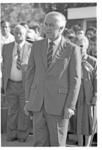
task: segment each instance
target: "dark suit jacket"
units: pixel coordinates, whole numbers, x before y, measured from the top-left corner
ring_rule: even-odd
[[[81,79],[81,63],[80,48],[73,44],[67,41],[62,37],[62,38],[59,49],[57,51],[52,61],[52,63],[48,69],[47,66],[47,55],[48,39],[44,39],[40,41],[37,41],[33,44],[29,61],[28,66],[26,77],[25,87],[26,93],[25,91],[26,96],[26,100],[29,101],[28,104],[29,111],[39,111],[44,101],[45,108],[47,113],[51,114],[60,115],[62,114],[65,107],[75,109],[75,106],[77,99],[80,87]]]
[[[3,59],[2,68],[2,87],[4,91],[5,95],[6,93],[6,92],[8,80],[10,77],[11,70],[12,64],[12,55],[15,43],[16,42],[11,42],[13,43],[6,44],[3,46],[2,55]],[[25,42],[24,47],[24,57],[23,55],[24,59],[24,60],[28,59],[28,58],[30,54],[31,48],[31,44],[30,44],[27,42]],[[25,77],[25,71],[23,67],[24,66],[23,64],[22,69],[23,74],[21,75],[23,75],[22,80],[23,78],[23,84],[24,82],[24,77],[25,79],[24,75]]]

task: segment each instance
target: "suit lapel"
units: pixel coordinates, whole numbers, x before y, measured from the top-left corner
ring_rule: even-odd
[[[25,61],[28,57],[29,47],[27,42],[25,42],[22,48],[22,61]]]
[[[7,64],[8,76],[10,76],[11,69],[12,63],[12,55],[14,46],[14,42],[10,44],[8,48],[7,54],[8,56],[7,55],[8,61],[7,60],[8,63]]]
[[[46,70],[47,68],[47,53],[48,43],[48,39],[44,39],[44,42],[42,42],[41,47],[42,51],[43,63],[45,67]]]

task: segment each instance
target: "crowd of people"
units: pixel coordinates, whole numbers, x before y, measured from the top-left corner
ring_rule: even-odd
[[[8,108],[7,125],[7,141],[13,141],[17,140],[20,142],[26,142],[32,127],[34,138],[34,146],[66,146],[66,142],[67,136],[69,130],[77,135],[79,147],[84,145],[84,136],[85,138],[85,146],[90,146],[91,141],[93,133],[97,132],[97,116],[96,112],[97,106],[97,61],[96,38],[96,29],[93,27],[91,27],[85,31],[78,25],[74,25],[71,29],[65,28],[66,24],[66,19],[64,15],[59,12],[53,11],[46,14],[44,21],[44,27],[42,31],[39,25],[37,25],[30,27],[25,23],[21,23],[16,25],[14,29],[13,34],[11,34],[10,25],[9,21],[1,21],[1,47],[2,61],[1,65],[2,75],[2,95],[6,95],[2,99],[2,104],[5,100]]]
[[[82,35],[86,40],[88,43],[87,53],[92,56],[96,57],[97,59],[97,35],[96,28],[92,26],[90,26],[90,27],[85,30],[87,31],[84,31],[80,25],[73,25],[72,28],[69,29],[67,28],[66,27],[63,33],[64,36],[69,39],[73,42],[76,43],[76,41],[78,38],[76,37],[81,36],[79,37],[80,39]]]

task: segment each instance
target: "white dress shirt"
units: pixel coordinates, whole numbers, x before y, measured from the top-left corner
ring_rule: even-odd
[[[22,70],[18,70],[17,67],[17,63],[16,63],[18,55],[17,54],[17,43],[15,43],[15,44],[12,55],[12,65],[11,70],[10,79],[16,81],[21,81],[22,79]],[[22,60],[24,51],[23,47],[25,43],[25,41],[23,41],[23,42],[19,44],[20,49],[21,47],[20,54],[21,62],[22,64]]]
[[[3,44],[7,44],[12,42],[16,40],[15,39],[14,37],[10,32],[7,37],[6,37],[1,34],[1,43]]]

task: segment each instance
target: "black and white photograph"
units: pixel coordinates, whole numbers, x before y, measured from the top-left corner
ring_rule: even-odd
[[[98,147],[98,124],[99,120],[97,118],[97,34],[97,1],[81,2],[62,1],[62,2],[53,1],[47,2],[32,1],[28,2],[10,3],[8,2],[4,3],[3,0],[0,4],[1,11],[0,20],[0,53],[1,51],[0,59],[1,71],[0,75],[1,85],[0,83],[1,91],[1,100],[0,104],[1,116],[0,118],[1,122],[1,129],[0,133],[1,139],[1,147],[76,147]]]

